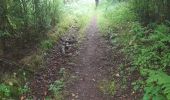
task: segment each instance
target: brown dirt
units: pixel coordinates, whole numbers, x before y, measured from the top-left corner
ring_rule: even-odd
[[[28,84],[31,90],[31,92],[30,92],[25,95],[21,96],[25,100],[27,98],[33,98],[33,100],[45,100],[46,97],[51,95],[48,89],[50,84],[54,83],[54,81],[59,79],[63,76],[59,73],[61,67],[62,68],[66,63],[67,65],[67,60],[73,55],[76,48],[74,47],[76,46],[71,47],[70,49],[66,51],[67,53],[68,54],[63,54],[61,51],[61,41],[55,45],[49,52],[44,55],[44,57],[45,63],[41,66],[43,67],[33,75],[33,77],[29,83],[28,81]],[[70,28],[67,34],[73,34],[77,32],[75,31],[79,31],[75,28],[71,27]]]
[[[76,78],[75,80],[70,83],[68,83],[64,91],[64,93],[68,93],[67,94],[64,99],[65,100],[140,100],[141,96],[141,93],[139,92],[136,93],[133,89],[133,87],[131,84],[135,79],[136,81],[140,77],[138,72],[131,72],[130,69],[130,65],[129,60],[124,54],[121,50],[123,48],[118,44],[112,44],[111,46],[110,42],[102,37],[97,26],[97,20],[96,16],[94,16],[87,27],[86,32],[85,30],[86,35],[85,39],[81,45],[79,49],[79,53],[76,57],[72,57],[71,63],[73,66],[68,68],[72,71],[71,77]],[[111,81],[111,80],[115,82],[115,91],[114,96],[109,95],[107,92],[103,93],[100,88],[100,84],[104,81],[107,85],[107,81]],[[125,66],[123,67],[125,68],[120,68],[121,65]],[[123,71],[123,74],[121,74],[121,71]],[[123,82],[125,78],[126,82]]]
[[[108,44],[107,46],[107,41],[102,38],[99,33],[97,26],[97,21],[96,16],[94,16],[91,21],[89,25],[88,25],[85,34],[86,32],[86,38],[84,42],[81,45],[79,49],[79,53],[78,56],[73,58],[74,60],[74,67],[70,68],[73,72],[72,76],[77,78],[77,79],[66,87],[65,92],[66,90],[69,94],[70,95],[66,96],[64,100],[112,100],[111,97],[111,96],[105,94],[105,95],[100,91],[99,86],[100,82],[104,80],[107,80],[109,71],[113,66],[113,64],[110,58],[111,56],[111,50],[109,46]]]

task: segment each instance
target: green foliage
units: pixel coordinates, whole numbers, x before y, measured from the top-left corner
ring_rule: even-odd
[[[47,50],[51,49],[53,47],[54,41],[50,40],[45,40],[41,42],[41,48],[46,51]]]
[[[6,32],[0,31],[0,38],[8,37],[12,35],[8,32]]]
[[[141,19],[142,23],[147,24],[149,24],[151,22],[157,22],[159,23],[165,21],[166,19],[170,20],[169,18],[170,18],[169,12],[170,2],[169,0],[145,0],[139,1],[141,0],[129,0],[131,3],[134,11],[138,14],[140,19]]]
[[[170,76],[169,76],[163,72],[161,71],[159,71],[147,70],[148,74],[149,72],[149,77],[146,81],[146,87],[144,88],[145,94],[143,98],[143,100],[150,100],[148,99],[157,100],[170,100]]]
[[[158,25],[154,30],[152,33],[148,33],[148,32],[147,28],[142,28],[138,26],[134,27],[133,28],[133,34],[132,39],[129,40],[131,45],[132,46],[128,48],[131,49],[131,48],[135,49],[134,61],[134,65],[137,66],[146,67],[144,68],[158,69],[156,68],[164,69],[169,67],[169,53],[170,53],[169,49],[169,45],[170,41],[169,42],[170,37],[169,32],[169,27],[168,27],[164,25]]]
[[[64,81],[62,78],[61,80],[57,80],[52,84],[49,86],[49,92],[50,90],[53,94],[55,98],[55,99],[60,100],[64,99],[63,98],[62,94],[61,93],[62,89],[63,91],[64,85]]]
[[[143,100],[169,100],[169,91],[168,93],[169,88],[167,84],[169,84],[169,77],[166,73],[165,71],[168,69],[169,69],[170,64],[169,53],[170,53],[169,46],[170,35],[169,34],[169,27],[163,24],[153,27],[153,29],[149,29],[149,27],[144,27],[139,24],[134,24],[131,31],[132,32],[130,38],[129,37],[127,44],[126,42],[127,48],[126,46],[126,51],[132,59],[133,63],[133,65],[136,69],[140,70],[141,74],[142,75],[147,78],[146,82],[145,80],[143,81],[147,84],[141,83],[139,85],[135,85],[135,88],[144,88],[144,95]],[[149,73],[149,76],[147,76],[147,73]],[[156,70],[161,70],[159,71],[154,71]]]
[[[114,95],[115,93],[115,82],[114,81],[110,81],[104,80],[100,82],[99,85],[99,89],[105,94]]]
[[[112,81],[109,83],[108,90],[109,94],[114,95],[115,93],[115,83],[116,82]]]
[[[132,83],[133,87],[133,88],[135,91],[140,90],[140,92],[142,87],[143,89],[144,85],[144,81],[142,80],[138,80]]]
[[[131,28],[132,22],[132,21],[136,20],[136,17],[135,13],[130,10],[130,5],[128,3],[124,2],[119,2],[121,3],[117,3],[114,5],[108,5],[106,2],[105,6],[106,5],[105,9],[103,8],[101,8],[101,10],[99,18],[100,31],[101,31],[106,34],[104,35],[110,38],[112,38],[114,44],[117,41],[115,37],[121,33],[128,33],[130,31],[129,28],[130,26]],[[122,40],[124,40],[123,38]]]
[[[0,38],[3,38],[3,40],[1,40],[2,44],[2,49],[4,50],[9,48],[21,48],[25,46],[26,44],[24,43],[30,44],[36,42],[34,43],[39,43],[42,37],[43,39],[47,36],[46,31],[57,25],[57,24],[60,20],[60,16],[59,15],[61,14],[60,7],[62,5],[62,1],[60,0],[49,0],[51,1],[43,0],[1,0],[0,3],[1,12],[0,15],[0,20],[2,21],[0,24]],[[11,41],[13,45],[8,45],[7,44],[6,42],[10,42],[8,43],[9,44]],[[14,49],[10,50],[12,51]]]
[[[63,89],[64,85],[63,80],[57,80],[52,84],[50,85],[49,90],[55,93],[57,93]]]
[[[101,21],[101,30],[105,30],[105,31],[111,40],[112,41],[117,41],[111,43],[115,45],[114,46],[119,43],[123,46],[123,51],[127,54],[128,58],[132,61],[131,65],[131,69],[139,70],[140,73],[144,78],[134,82],[131,84],[134,86],[134,90],[138,90],[142,91],[144,88],[144,93],[143,100],[170,100],[169,95],[170,94],[169,89],[170,91],[169,75],[167,75],[167,70],[169,70],[170,64],[170,33],[170,28],[167,24],[163,23],[165,19],[163,18],[166,16],[170,16],[166,13],[165,15],[165,13],[167,10],[166,6],[161,6],[163,1],[165,5],[166,4],[170,1],[165,0],[156,2],[157,1],[149,0],[140,1],[138,0],[131,0],[133,5],[131,5],[131,6],[124,2],[119,4],[115,6],[108,6],[106,11],[104,13],[104,17]],[[142,24],[138,22],[138,18],[140,18],[143,21]],[[164,10],[165,11],[161,12],[163,8]],[[137,17],[137,13],[140,17]],[[124,70],[119,71],[122,72],[126,70]],[[146,26],[141,26],[144,24]],[[150,22],[154,22],[155,23],[150,23]],[[162,24],[157,24],[157,23],[161,23]],[[134,12],[136,12],[136,13],[135,15]],[[109,12],[107,12],[108,9]],[[155,16],[158,15],[158,17]],[[113,9],[116,8],[115,10]],[[156,11],[157,8],[157,13]]]
[[[7,84],[1,83],[0,86],[0,98],[2,99],[3,98],[7,98],[5,99],[9,98],[7,99],[12,98],[14,98],[12,99],[17,98],[21,95],[30,91],[29,90],[28,86],[26,86],[26,85],[22,87],[21,85],[21,87],[17,87],[15,86],[11,83],[12,84]]]
[[[126,53],[128,53],[133,62],[133,66],[137,69],[140,70],[141,74],[142,75],[148,79],[143,81],[146,82],[146,84],[142,83],[140,83],[134,87],[135,89],[144,88],[144,95],[143,100],[169,100],[169,91],[170,87],[168,87],[169,85],[169,76],[164,72],[169,68],[170,64],[169,53],[170,53],[169,46],[170,41],[169,27],[163,24],[153,27],[153,29],[149,29],[149,25],[148,27],[144,27],[139,24],[134,24],[131,31],[129,32],[132,32],[127,40],[129,42],[125,43],[126,45]],[[149,73],[149,76],[147,77],[147,73]],[[159,71],[154,71],[156,70],[161,70]],[[145,69],[147,70],[142,70]]]
[[[119,24],[126,23],[126,22],[134,20],[135,16],[134,15],[129,9],[129,5],[126,3],[121,3],[119,4],[115,5],[117,6],[112,6],[114,7],[109,9],[108,7],[108,14],[107,12],[106,17],[109,17],[107,18],[114,22],[114,24],[118,25]]]
[[[11,95],[11,93],[10,86],[6,85],[2,83],[1,85],[0,83],[0,97],[5,97],[3,96],[7,97]]]
[[[29,87],[26,85],[22,86],[24,87],[19,87],[18,89],[20,95],[21,93],[21,95],[30,91]]]
[[[27,74],[29,73],[22,70],[19,70],[16,74],[16,72],[10,75],[4,74],[3,75],[1,79],[0,90],[0,98],[3,99],[7,100],[10,99],[19,99],[20,96],[30,91],[29,87],[25,84],[24,83],[26,80],[27,82]]]

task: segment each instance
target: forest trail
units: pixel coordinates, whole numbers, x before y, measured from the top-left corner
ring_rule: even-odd
[[[51,93],[48,91],[49,85],[55,82],[53,81],[60,79],[61,77],[60,73],[59,72],[62,67],[64,67],[64,69],[69,70],[69,78],[65,80],[67,81],[65,87],[63,91],[64,100],[113,100],[111,96],[104,94],[100,87],[100,83],[110,80],[109,77],[111,77],[110,73],[114,65],[113,66],[112,55],[112,50],[107,40],[104,39],[101,35],[97,26],[97,16],[93,16],[91,20],[87,26],[85,30],[85,35],[84,39],[80,45],[77,52],[73,53],[73,51],[70,56],[63,56],[61,53],[58,45],[54,46],[53,48],[45,58],[46,60],[45,68],[35,73],[33,80],[29,82],[29,85],[31,89],[31,93],[27,94],[27,97],[32,96],[35,100],[39,99],[42,100]],[[76,31],[70,31],[67,33],[72,34],[76,33],[74,32]],[[75,28],[71,28],[71,30],[74,29]]]
[[[0,100],[143,100],[170,100],[170,27],[170,0],[160,0],[156,2],[153,0],[126,0],[9,0],[0,0],[0,83]]]
[[[108,72],[111,67],[113,66],[112,59],[110,59],[111,55],[111,50],[106,40],[105,40],[100,36],[99,31],[97,25],[97,18],[95,15],[91,20],[87,27],[85,31],[86,36],[84,41],[81,45],[79,49],[79,53],[78,56],[73,58],[74,60],[75,66],[71,69],[73,72],[72,76],[76,77],[77,79],[71,84],[67,86],[65,91],[68,91],[69,95],[63,100],[113,100],[107,94],[107,96],[102,93],[99,88],[99,84],[104,80],[107,80],[108,76]]]

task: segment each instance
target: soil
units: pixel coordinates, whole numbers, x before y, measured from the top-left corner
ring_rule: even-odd
[[[66,87],[65,91],[66,91],[70,94],[63,100],[112,100],[110,95],[105,95],[100,91],[99,86],[100,82],[104,81],[102,80],[107,80],[109,71],[111,71],[111,68],[114,67],[114,66],[111,59],[110,60],[111,54],[111,50],[109,46],[108,44],[107,46],[107,41],[102,38],[99,33],[99,31],[97,27],[97,20],[96,16],[94,16],[87,27],[86,32],[85,30],[86,36],[86,38],[79,48],[79,52],[78,56],[73,58],[74,60],[73,62],[75,66],[71,68],[72,72],[73,72],[72,76],[77,78],[77,79]]]

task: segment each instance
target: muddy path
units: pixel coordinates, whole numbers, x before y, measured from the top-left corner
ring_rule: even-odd
[[[73,73],[72,72],[72,76],[76,77],[77,79],[66,87],[66,91],[70,94],[63,100],[113,100],[110,98],[112,97],[105,94],[105,95],[100,91],[99,86],[100,82],[101,82],[104,80],[108,80],[108,72],[109,74],[113,65],[111,57],[111,50],[109,46],[108,44],[107,46],[107,41],[102,38],[99,33],[99,30],[97,26],[97,18],[95,15],[91,20],[85,32],[86,36],[85,39],[81,45],[79,49],[79,52],[78,56],[72,58],[75,60],[73,61],[74,65],[71,69]]]

